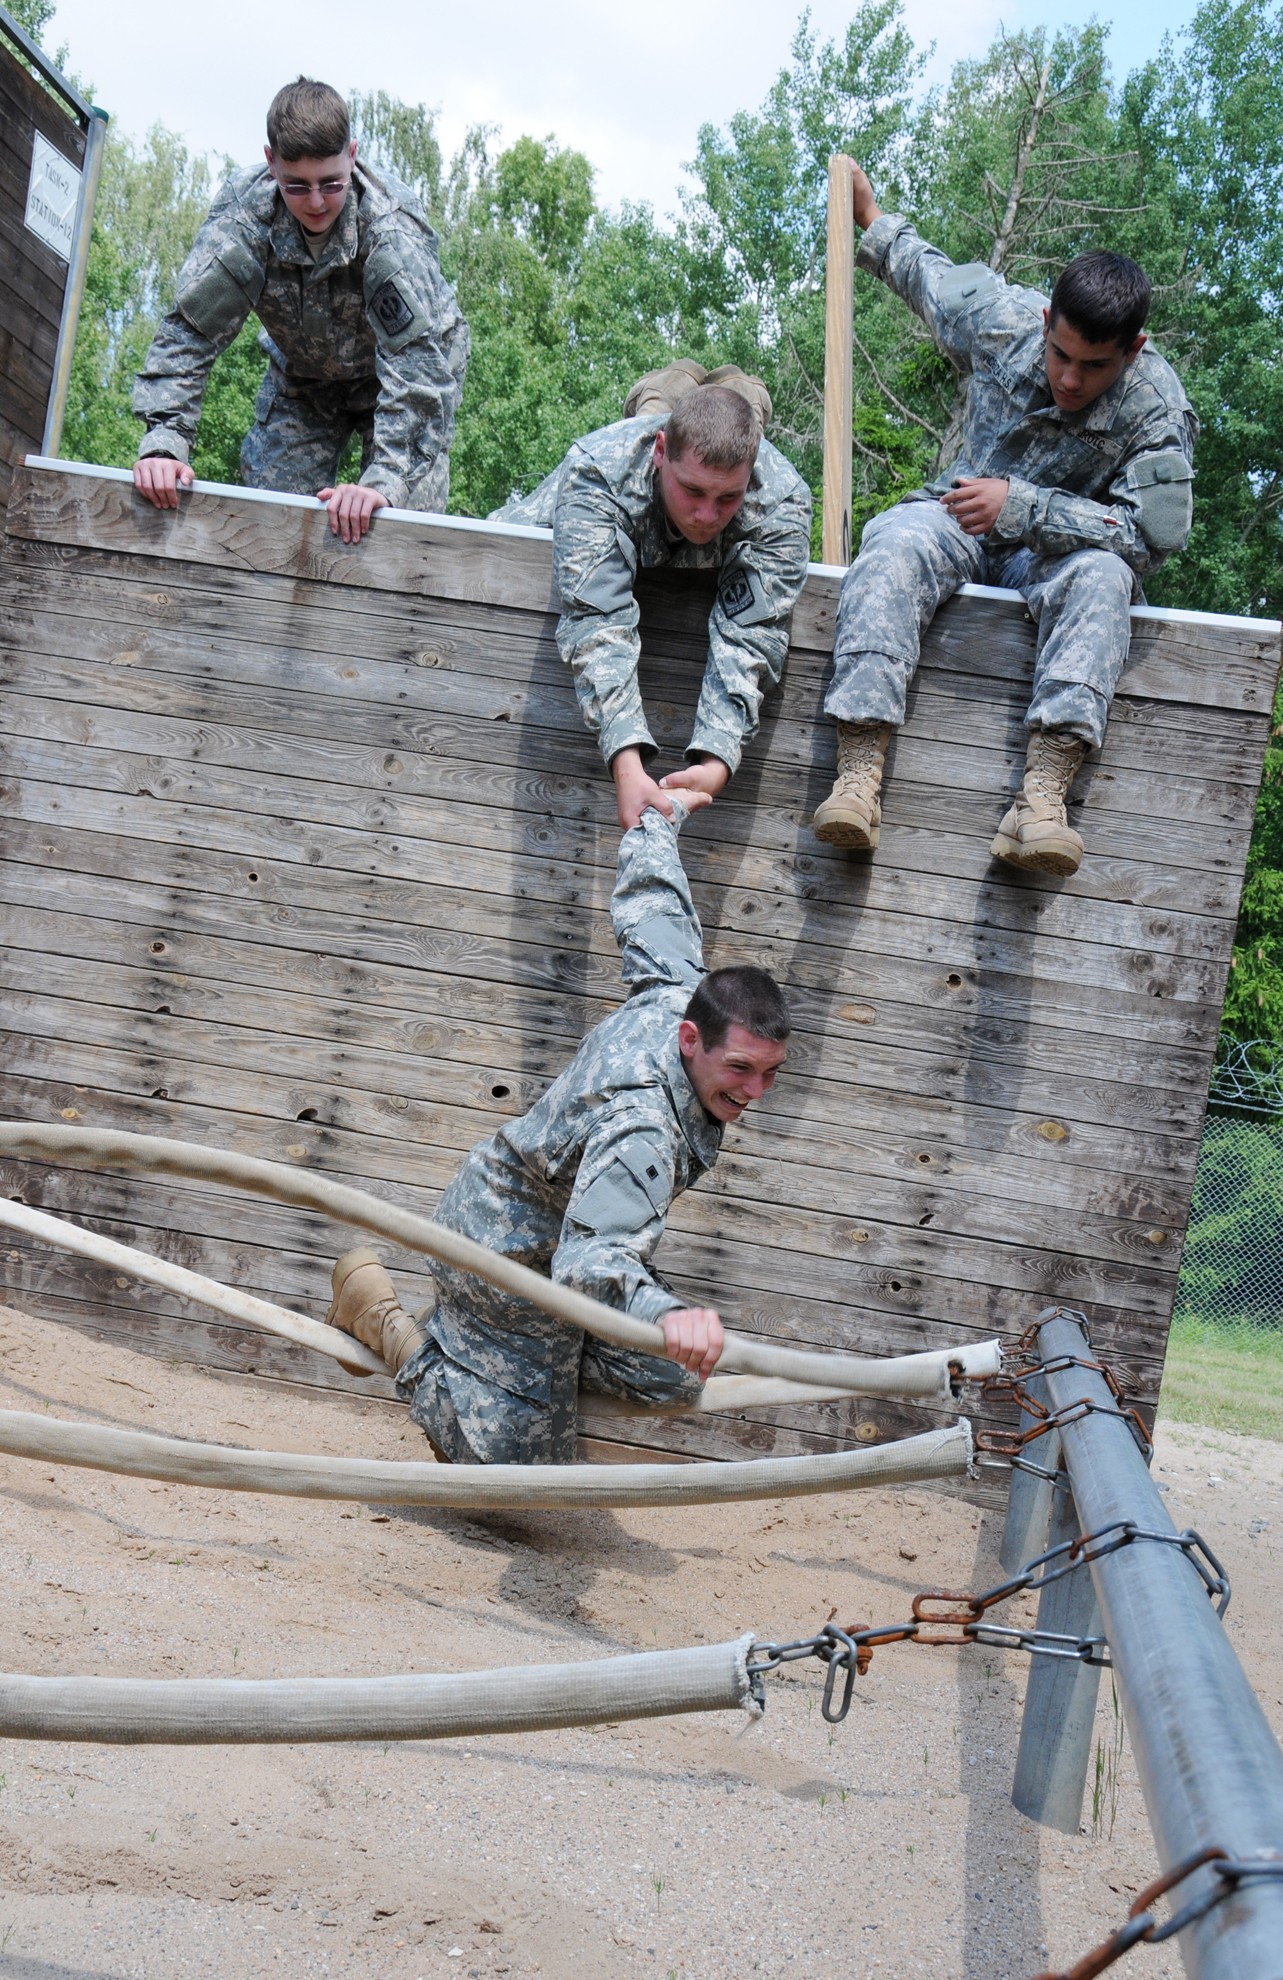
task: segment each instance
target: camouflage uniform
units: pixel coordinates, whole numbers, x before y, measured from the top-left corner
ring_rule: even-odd
[[[706,546],[691,544],[670,525],[654,481],[652,447],[668,416],[660,413],[615,423],[575,442],[562,464],[530,495],[507,505],[494,518],[554,528],[554,569],[563,607],[556,634],[562,656],[571,667],[582,712],[608,764],[621,749],[638,745],[646,759],[657,751],[644,717],[638,684],[639,614],[632,590],[637,571],[659,567],[720,572],[720,586],[709,618],[709,653],[688,756],[709,753],[736,770],[743,743],[755,734],[763,694],[780,680],[787,654],[791,612],[806,578],[810,536],[810,493],[800,476],[768,441],[761,441],[744,503],[725,530]]]
[[[1044,295],[1008,284],[981,264],[954,265],[897,215],[882,215],[864,232],[857,259],[910,305],[953,365],[967,376],[961,454],[936,482],[871,520],[841,588],[834,675],[824,707],[840,721],[904,723],[906,690],[918,662],[920,637],[939,607],[964,581],[1002,585],[1021,591],[1039,628],[1029,728],[1066,729],[1099,746],[1128,645],[1130,604],[1141,597],[1140,581],[1185,544],[1191,521],[1192,452],[1198,425],[1174,371],[1147,346],[1103,395],[1081,411],[1063,412],[1052,402],[1044,362]],[[968,537],[937,500],[958,476],[1007,478],[1009,494],[994,527],[985,538]]]
[[[271,359],[240,459],[245,485],[308,494],[335,482],[343,449],[354,431],[363,436],[362,484],[376,489],[394,506],[444,511],[448,492],[449,449],[470,346],[467,327],[438,265],[436,238],[412,193],[393,178],[356,166],[347,199],[316,260],[265,166],[233,175],[219,193],[179,276],[175,305],[156,334],[135,388],[132,406],[147,428],[139,453],[188,461],[210,368],[254,310],[263,325],[260,341]]]
[[[703,974],[702,933],[678,853],[677,830],[685,812],[678,799],[676,823],[651,810],[622,839],[611,912],[629,1000],[591,1030],[568,1067],[525,1116],[506,1124],[471,1150],[439,1201],[437,1221],[561,1282],[649,1322],[685,1304],[650,1268],[670,1204],[716,1162],[724,1130],[702,1107],[684,1072],[677,1027]],[[701,1384],[675,1362],[609,1347],[477,1278],[436,1262],[437,1306],[423,1317],[431,1338],[397,1375],[414,1417],[449,1459],[458,1462],[567,1463],[574,1459],[578,1394],[581,1388],[649,1405],[695,1398]]]

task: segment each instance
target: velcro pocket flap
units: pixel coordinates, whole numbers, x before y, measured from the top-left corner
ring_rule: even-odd
[[[1151,547],[1160,551],[1174,551],[1183,547],[1191,527],[1193,502],[1192,491],[1193,469],[1180,450],[1173,449],[1144,457],[1132,464],[1128,471],[1128,478],[1138,497],[1140,531]]]
[[[950,315],[958,315],[989,295],[997,285],[997,278],[989,267],[984,264],[975,262],[952,266],[941,275],[937,289],[937,302],[942,311]]]
[[[601,1236],[633,1237],[657,1216],[665,1215],[671,1196],[671,1171],[663,1149],[651,1136],[639,1135],[622,1144],[617,1156],[576,1202],[572,1213],[574,1221]]]
[[[212,341],[233,327],[237,327],[257,304],[265,282],[265,268],[243,242],[233,237],[223,241],[208,266],[180,285],[176,298],[177,307],[194,329]]]
[[[634,609],[633,585],[636,567],[636,549],[622,529],[616,528],[613,543],[574,586],[570,601],[610,617]]]

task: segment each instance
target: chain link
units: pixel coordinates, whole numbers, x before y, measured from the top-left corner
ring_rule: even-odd
[[[1104,1636],[1081,1637],[985,1621],[989,1610],[1021,1593],[1037,1592],[1075,1570],[1139,1540],[1176,1546],[1186,1554],[1223,1617],[1230,1598],[1230,1585],[1223,1566],[1197,1532],[1169,1533],[1145,1529],[1126,1519],[1062,1543],[1032,1560],[1015,1576],[978,1595],[942,1590],[921,1592],[912,1600],[910,1621],[881,1626],[826,1626],[815,1636],[783,1643],[755,1643],[747,1666],[756,1703],[765,1704],[764,1677],[788,1662],[815,1657],[828,1664],[822,1710],[828,1723],[840,1723],[850,1708],[855,1676],[868,1670],[874,1647],[908,1641],[923,1647],[982,1645],[1105,1665],[1111,1662]],[[837,1698],[838,1671],[847,1674],[842,1696]]]
[[[1134,1901],[1123,1924],[1071,1968],[1059,1974],[1048,1971],[1037,1976],[1037,1980],[1093,1980],[1138,1943],[1157,1944],[1175,1936],[1230,1896],[1245,1879],[1283,1879],[1283,1855],[1274,1853],[1238,1860],[1217,1845],[1195,1853],[1147,1886]],[[1153,1906],[1203,1867],[1211,1867],[1217,1880],[1207,1892],[1191,1900],[1161,1924],[1154,1915]]]
[[[999,1463],[1030,1470],[1045,1478],[1051,1474],[1025,1457],[1028,1446],[1044,1436],[1092,1413],[1113,1416],[1127,1422],[1147,1460],[1152,1454],[1152,1440],[1138,1409],[1127,1403],[1123,1387],[1110,1365],[1100,1360],[1068,1354],[1044,1361],[1036,1357],[1036,1334],[1041,1322],[1021,1336],[1015,1351],[1003,1354],[1003,1373],[981,1379],[978,1386],[985,1401],[1012,1400],[1035,1421],[1025,1431],[981,1430],[975,1437],[976,1451]],[[1113,1398],[1113,1406],[1081,1398],[1054,1412],[1025,1385],[1033,1377],[1076,1368],[1101,1375]]]

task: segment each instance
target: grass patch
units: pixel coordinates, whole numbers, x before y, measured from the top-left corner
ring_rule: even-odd
[[[1172,1326],[1159,1404],[1159,1416],[1283,1442],[1283,1330],[1211,1324],[1181,1319]]]

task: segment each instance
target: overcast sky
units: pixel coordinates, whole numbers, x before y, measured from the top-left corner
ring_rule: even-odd
[[[787,0],[739,0],[734,8],[658,0],[627,8],[594,0],[454,0],[384,0],[356,9],[345,0],[222,0],[217,7],[164,0],[61,0],[44,36],[48,47],[69,44],[69,64],[123,131],[138,137],[156,120],[181,134],[192,148],[251,162],[261,151],[264,111],[277,86],[301,70],[347,91],[379,89],[437,110],[442,143],[449,153],[472,122],[498,125],[504,140],[551,134],[586,153],[596,168],[599,200],[648,199],[661,216],[675,209],[683,164],[692,157],[701,122],[723,123],[736,109],[756,109],[786,56],[801,8]],[[1012,28],[1082,19],[1082,9],[1048,0],[906,0],[906,20],[918,44],[937,42],[936,76],[959,56],[981,54],[1000,24]],[[1109,52],[1120,75],[1157,51],[1161,29],[1147,9],[1110,2],[1095,11],[1112,25]],[[812,0],[812,20],[823,38],[840,35],[854,10],[851,0]],[[1192,15],[1195,0],[1168,0],[1161,25],[1177,27]]]

